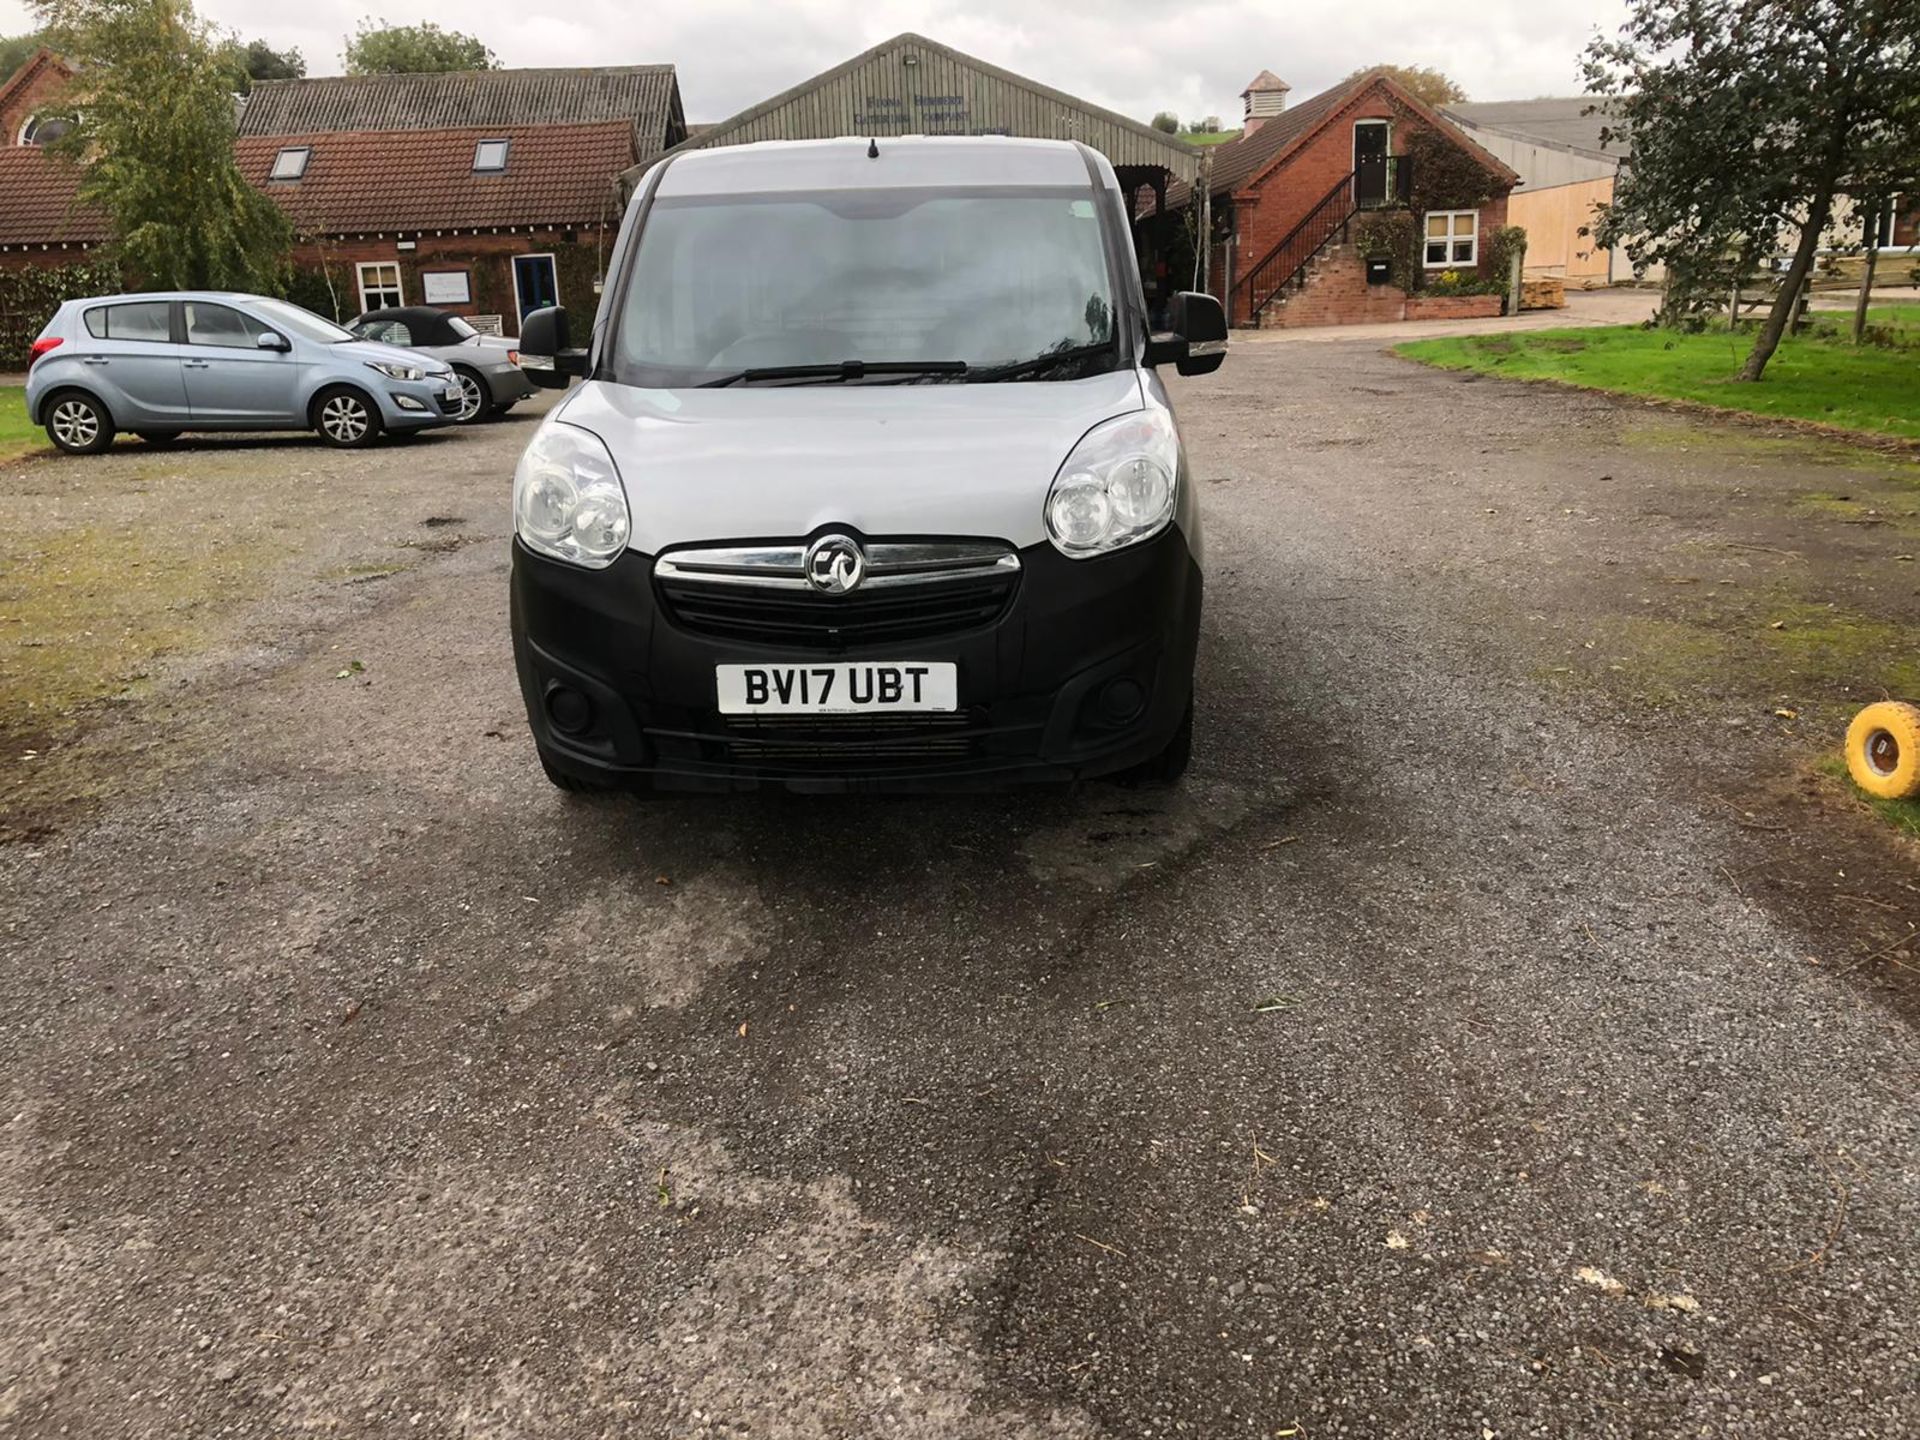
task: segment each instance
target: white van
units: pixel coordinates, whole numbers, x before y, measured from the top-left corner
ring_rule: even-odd
[[[1173,782],[1190,755],[1203,560],[1198,504],[1158,365],[1197,375],[1221,365],[1228,334],[1219,302],[1201,293],[1174,297],[1170,333],[1150,334],[1124,197],[1107,160],[1077,142],[909,137],[759,144],[669,155],[645,175],[621,229],[589,346],[572,349],[564,310],[537,311],[522,326],[522,365],[538,385],[582,380],[534,434],[514,477],[512,644],[536,746],[549,779],[564,789],[939,789],[1110,775]]]

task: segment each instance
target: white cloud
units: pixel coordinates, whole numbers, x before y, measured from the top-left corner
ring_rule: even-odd
[[[1614,28],[1625,0],[1483,0],[1464,11],[1407,0],[1201,0],[1185,5],[1158,0],[1056,0],[1050,6],[1015,0],[700,0],[691,5],[635,7],[630,0],[566,0],[543,14],[507,0],[469,0],[457,9],[413,0],[377,12],[390,23],[431,20],[476,34],[510,66],[674,62],[690,120],[719,120],[905,29],[918,32],[1081,97],[1143,119],[1164,108],[1186,116],[1238,116],[1238,91],[1261,67],[1273,69],[1304,98],[1360,66],[1383,62],[1433,65],[1454,77],[1477,100],[1578,93],[1578,55],[1596,27]],[[198,0],[202,14],[247,36],[300,47],[313,74],[338,71],[341,45],[370,7],[355,0]],[[21,0],[0,0],[0,33],[15,33],[33,23]]]

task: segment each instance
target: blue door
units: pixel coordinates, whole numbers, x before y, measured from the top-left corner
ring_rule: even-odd
[[[513,269],[519,320],[523,320],[532,311],[557,305],[559,301],[554,257],[550,254],[514,256]]]

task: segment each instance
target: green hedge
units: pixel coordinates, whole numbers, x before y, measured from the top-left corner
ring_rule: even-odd
[[[61,304],[68,300],[121,291],[125,283],[117,264],[107,259],[73,261],[59,266],[30,265],[0,270],[0,370],[21,370],[27,365],[31,344]]]

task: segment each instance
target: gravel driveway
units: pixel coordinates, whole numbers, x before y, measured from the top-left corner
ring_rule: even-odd
[[[1211,532],[1197,758],[1184,790],[946,799],[568,801],[542,781],[525,734],[506,641],[505,482],[524,424],[342,462],[299,448],[366,538],[445,537],[400,573],[343,576],[338,553],[240,611],[218,652],[171,671],[162,704],[106,724],[142,727],[126,787],[37,840],[0,850],[0,1434],[89,1436],[1430,1437],[1733,1435],[1907,1436],[1920,1431],[1920,1066],[1914,1031],[1863,972],[1841,975],[1835,937],[1755,892],[1753,820],[1673,778],[1726,748],[1725,732],[1657,723],[1551,679],[1611,574],[1712,528],[1670,494],[1791,482],[1798,453],[1716,455],[1713,430],[1609,402],[1425,372],[1350,342],[1254,347],[1179,393]]]

